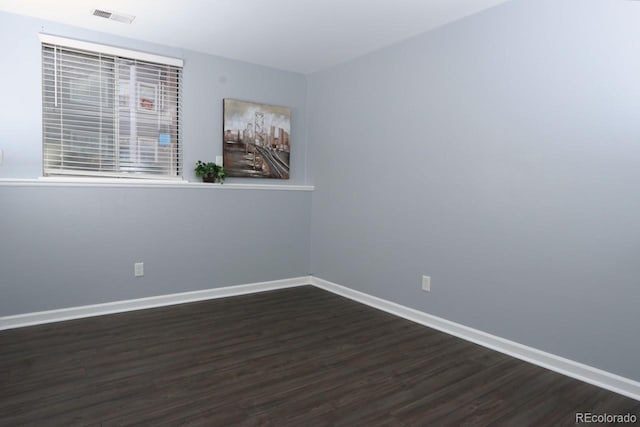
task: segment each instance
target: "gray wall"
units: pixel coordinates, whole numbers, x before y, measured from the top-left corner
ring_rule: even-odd
[[[0,316],[91,304],[302,276],[308,274],[310,192],[297,191],[125,188],[84,188],[0,187],[0,295]],[[145,277],[134,278],[133,263],[144,261]]]
[[[312,180],[316,188],[312,198],[312,273],[316,276],[472,327],[632,378],[640,381],[640,262],[640,198],[637,191],[640,180],[640,2],[601,0],[517,0],[309,77],[308,130]],[[421,274],[432,275],[432,293],[420,291]]]
[[[309,274],[310,226],[310,193],[294,191],[187,189],[9,187],[0,183],[0,316],[6,315],[253,282],[288,278]],[[3,83],[0,107],[0,147],[4,152],[4,161],[0,166],[0,178],[34,178],[41,175],[42,166],[41,65],[38,32],[42,32],[184,58],[184,138],[185,178],[195,180],[192,169],[197,159],[214,160],[222,146],[222,99],[228,97],[289,106],[292,110],[292,168],[290,181],[267,180],[263,183],[302,184],[307,182],[305,126],[306,78],[302,75],[112,36],[0,12],[0,51],[4,52],[0,78]],[[136,260],[145,262],[145,278],[133,278],[133,264]],[[227,182],[243,182],[239,178]]]

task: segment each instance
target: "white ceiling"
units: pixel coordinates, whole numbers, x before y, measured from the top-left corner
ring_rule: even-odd
[[[36,17],[123,36],[211,54],[305,74],[320,70],[475,13],[509,0],[208,0],[183,0],[167,2],[156,0],[0,0],[0,10]],[[91,11],[96,8],[137,16],[133,23],[129,25],[92,16]]]

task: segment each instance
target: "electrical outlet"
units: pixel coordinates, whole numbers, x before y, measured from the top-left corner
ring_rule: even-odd
[[[140,277],[144,276],[144,263],[142,262],[136,262],[138,263],[134,263],[134,276],[136,277]]]
[[[3,159],[3,152],[0,148],[0,165],[2,165]]]
[[[430,276],[427,276],[423,275],[422,278],[422,290],[428,292],[430,292],[431,286],[431,280]]]
[[[223,166],[223,156],[219,155],[218,156],[217,154],[215,163],[220,166]]]

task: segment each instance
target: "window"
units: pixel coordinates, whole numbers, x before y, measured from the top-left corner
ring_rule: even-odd
[[[41,34],[43,75],[43,172],[45,176],[67,175],[167,179],[180,177],[182,172],[181,137],[181,94],[182,60],[173,59]]]

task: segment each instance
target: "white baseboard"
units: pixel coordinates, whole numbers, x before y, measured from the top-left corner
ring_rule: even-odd
[[[406,319],[432,328],[522,360],[617,393],[631,398],[640,401],[640,382],[635,381],[618,375],[524,345],[453,322],[355,290],[315,277],[311,277],[311,283],[317,287]]]
[[[317,287],[392,314],[514,357],[640,401],[640,382],[636,381],[571,360],[561,357],[450,321],[312,276],[301,277],[240,285],[121,301],[0,317],[0,330],[10,329],[75,319],[199,301],[287,288],[312,284]]]
[[[10,329],[62,321],[103,315],[185,303],[240,295],[299,286],[312,284],[310,275],[301,277],[232,286],[196,291],[164,295],[121,301],[30,313],[0,317],[0,330]]]

